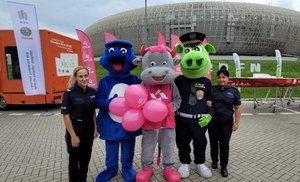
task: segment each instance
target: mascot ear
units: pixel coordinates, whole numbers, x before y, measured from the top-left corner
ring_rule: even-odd
[[[183,50],[183,48],[181,44],[178,43],[175,45],[176,53],[180,53],[181,54]]]
[[[140,55],[144,56],[144,55],[147,51],[144,45],[143,44],[140,50]]]
[[[142,64],[142,57],[136,57],[132,62],[133,64],[137,66]]]
[[[212,53],[216,53],[216,50],[215,49],[211,44],[207,43],[208,44],[203,44],[204,48],[205,46],[206,51]]]

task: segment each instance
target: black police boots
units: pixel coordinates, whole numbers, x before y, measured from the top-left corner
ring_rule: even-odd
[[[212,162],[211,166],[213,169],[217,169],[218,165],[217,167],[217,162]]]
[[[228,172],[226,166],[224,169],[222,166],[221,171],[222,178],[223,177],[227,177],[228,176]]]

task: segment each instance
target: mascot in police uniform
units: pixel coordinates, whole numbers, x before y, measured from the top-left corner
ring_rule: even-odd
[[[187,178],[190,174],[190,164],[192,160],[190,155],[191,151],[190,142],[192,141],[193,145],[194,161],[196,170],[202,177],[207,178],[212,176],[210,169],[205,164],[205,154],[207,142],[205,134],[207,130],[207,126],[213,115],[213,109],[211,106],[211,82],[208,78],[204,77],[209,71],[211,67],[211,62],[208,53],[216,53],[215,49],[210,43],[203,44],[206,35],[199,32],[189,32],[179,37],[182,44],[176,44],[176,52],[181,54],[180,67],[183,75],[178,76],[175,80],[175,83],[179,90],[182,100],[181,106],[176,112],[176,142],[178,149],[181,165],[178,171],[182,179],[183,178]]]
[[[131,74],[130,71],[136,67],[132,62],[136,57],[132,49],[132,42],[117,39],[106,43],[103,57],[99,60],[102,67],[108,70],[108,75],[99,81],[97,103],[99,110],[97,117],[97,128],[100,135],[100,139],[105,140],[106,159],[105,163],[106,165],[106,169],[98,174],[96,178],[96,182],[107,182],[118,173],[119,153],[119,147],[121,151],[122,174],[125,182],[135,181],[135,177],[136,175],[132,165],[133,162],[136,136],[141,135],[141,130],[133,131],[126,131],[122,126],[121,121],[122,117],[114,116],[109,110],[109,105],[112,99],[118,96],[123,96],[126,89],[129,85],[141,83],[141,79],[136,76]]]

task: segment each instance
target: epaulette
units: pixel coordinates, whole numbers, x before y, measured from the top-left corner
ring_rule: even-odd
[[[76,89],[75,88],[75,87],[70,87],[72,88],[69,88],[65,91],[70,92]]]

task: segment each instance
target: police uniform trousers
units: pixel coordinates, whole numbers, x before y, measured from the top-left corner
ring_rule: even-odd
[[[189,164],[191,163],[191,159],[190,155],[191,151],[190,143],[193,139],[192,145],[193,143],[194,155],[194,159],[195,157],[194,163],[196,164],[200,164],[205,163],[205,153],[207,144],[207,140],[205,134],[207,130],[207,127],[203,127],[202,129],[198,123],[200,118],[196,119],[192,119],[179,116],[176,113],[175,117],[176,123],[176,144],[178,148],[180,162],[183,164]]]
[[[223,168],[227,167],[229,156],[229,144],[232,132],[233,118],[232,116],[226,117],[222,117],[214,116],[210,122],[208,126],[208,131],[210,143],[211,150],[210,152],[212,161],[214,162],[218,162],[218,154],[220,150],[220,163]]]
[[[67,151],[69,155],[69,182],[74,181],[79,182],[77,181],[85,182],[86,180],[88,169],[89,162],[91,157],[93,141],[94,141],[94,123],[92,119],[89,120],[84,122],[72,121],[73,127],[76,134],[79,138],[80,142],[78,147],[72,147],[70,134],[66,131],[66,135],[65,135],[67,147]]]

